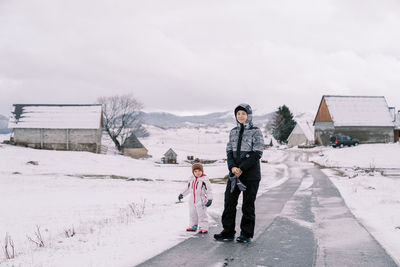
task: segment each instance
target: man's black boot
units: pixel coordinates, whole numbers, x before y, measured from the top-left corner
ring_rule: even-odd
[[[234,234],[230,233],[229,233],[222,231],[221,233],[217,234],[214,235],[214,238],[219,241],[233,241],[234,239]]]

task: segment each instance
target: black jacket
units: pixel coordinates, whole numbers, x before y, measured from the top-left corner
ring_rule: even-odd
[[[238,167],[244,172],[240,177],[241,180],[261,180],[260,161],[264,147],[264,142],[262,133],[260,129],[252,125],[252,114],[251,107],[245,103],[238,106],[240,106],[246,109],[248,117],[245,123],[243,124],[238,123],[238,126],[232,129],[229,136],[229,141],[227,145],[227,162],[229,171],[231,171],[232,167]]]

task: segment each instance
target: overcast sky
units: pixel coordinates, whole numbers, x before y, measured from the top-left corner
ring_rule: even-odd
[[[400,108],[400,0],[352,0],[252,1],[184,0],[180,1],[126,0],[0,0],[0,114],[9,115],[12,103],[94,103],[99,96],[132,93],[145,105],[145,111],[167,111],[182,114],[194,114],[230,110],[239,103],[248,102],[258,113],[272,111],[285,103],[295,112],[305,111],[315,113],[323,94],[346,95],[384,95],[389,105]]]

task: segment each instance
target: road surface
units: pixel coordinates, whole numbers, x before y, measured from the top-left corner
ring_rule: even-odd
[[[384,266],[398,266],[382,247],[353,215],[345,204],[338,190],[321,170],[307,161],[307,153],[299,152],[289,152],[284,162],[289,168],[289,179],[283,184],[268,191],[256,199],[256,227],[253,242],[245,244],[235,242],[218,242],[213,239],[213,234],[221,231],[221,225],[211,228],[208,235],[196,235],[139,265],[140,266],[294,266],[369,266],[373,267]],[[241,212],[237,213],[237,231],[240,224]],[[215,218],[219,222],[221,218]]]

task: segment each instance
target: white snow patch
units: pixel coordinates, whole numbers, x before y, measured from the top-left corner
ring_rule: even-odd
[[[399,265],[400,261],[400,213],[395,211],[400,210],[400,196],[398,192],[400,187],[400,179],[393,177],[385,177],[376,172],[373,177],[366,173],[361,173],[356,177],[349,179],[350,174],[343,169],[340,169],[348,176],[342,177],[337,175],[334,170],[324,169],[323,171],[329,176],[331,180],[339,190],[347,205],[355,216],[360,219],[362,223],[368,230],[388,252]]]
[[[116,154],[97,154],[82,152],[39,150],[0,144],[0,193],[2,200],[0,207],[0,240],[4,240],[6,231],[10,234],[16,246],[17,256],[12,260],[5,260],[4,253],[0,254],[0,265],[5,266],[133,266],[194,235],[185,231],[189,217],[186,197],[182,204],[176,204],[177,196],[183,189],[188,178],[191,174],[191,166],[185,160],[189,154],[202,159],[217,160],[213,165],[204,165],[205,173],[211,178],[223,178],[227,173],[225,148],[230,128],[221,128],[163,129],[150,127],[150,137],[139,139],[146,147],[153,158],[138,160]],[[277,179],[287,179],[283,165],[262,163],[262,178],[260,185],[260,193],[281,181]],[[214,193],[213,203],[209,210],[211,224],[217,224],[222,213],[223,207],[225,184],[212,184]],[[171,147],[178,153],[178,165],[160,165],[155,163]],[[45,248],[37,248],[27,239],[27,235],[34,237],[37,224],[40,228],[45,244]],[[146,206],[142,218],[136,218],[128,206],[132,203]],[[268,159],[276,159],[283,157],[283,153],[270,151],[265,154]],[[76,235],[70,238],[66,237],[64,231],[74,228]],[[144,178],[152,181],[127,181],[123,178]],[[27,164],[28,161],[37,161],[38,165]],[[113,175],[122,179],[108,179]]]

